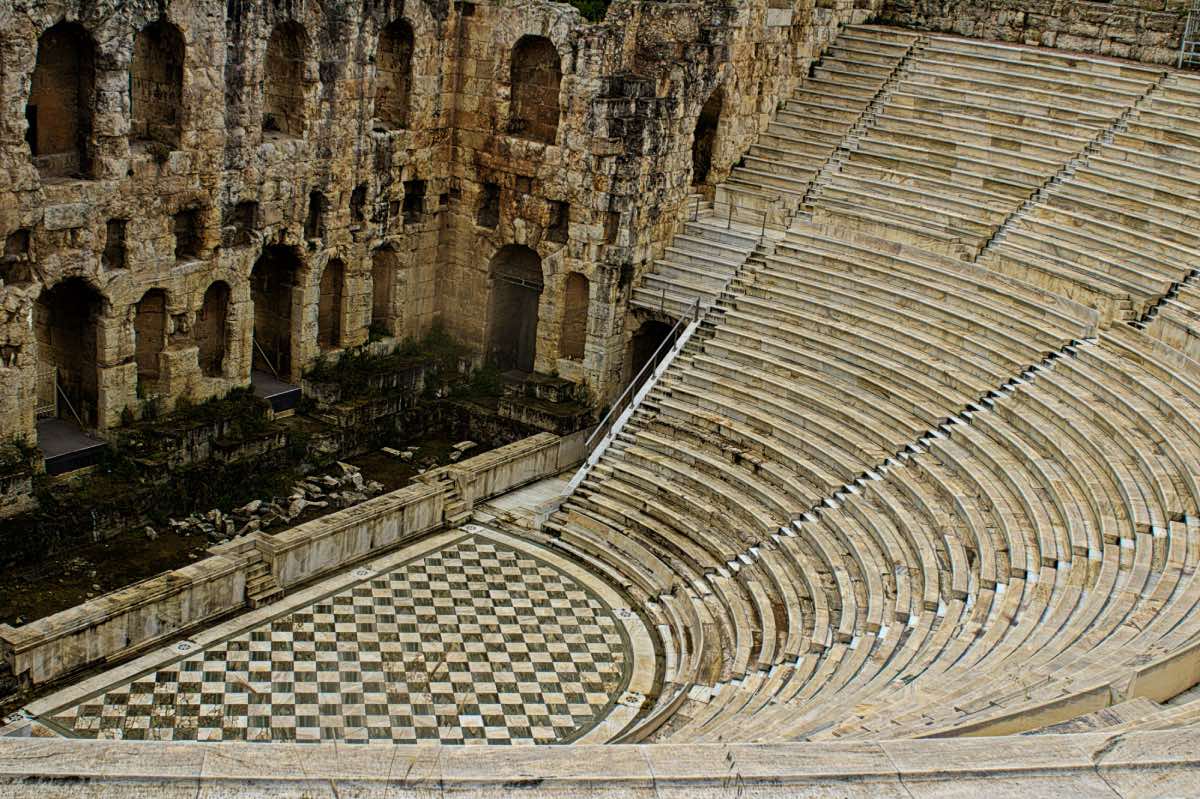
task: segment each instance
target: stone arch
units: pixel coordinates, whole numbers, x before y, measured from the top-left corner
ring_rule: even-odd
[[[339,259],[332,259],[326,265],[322,273],[320,284],[318,310],[318,343],[324,349],[333,349],[341,346],[342,332],[343,298],[345,274],[345,263]]]
[[[223,281],[215,281],[206,290],[201,307],[196,318],[195,332],[198,349],[199,366],[203,377],[221,377],[224,373],[224,362],[227,349],[229,308],[231,293],[229,285]]]
[[[590,281],[582,273],[574,272],[567,277],[564,292],[564,306],[559,344],[561,358],[577,361],[583,361],[586,344],[590,295]]]
[[[288,20],[275,25],[268,42],[265,66],[262,128],[265,133],[276,133],[287,137],[298,138],[303,136],[306,118],[304,85],[308,47],[308,37],[303,26],[295,21]]]
[[[375,130],[389,130],[402,129],[409,126],[414,40],[413,28],[404,19],[397,19],[388,25],[380,34],[376,61]]]
[[[723,106],[723,91],[718,87],[710,96],[702,108],[698,117],[694,133],[692,149],[692,158],[693,168],[692,183],[695,187],[706,183],[710,174],[714,149],[717,137],[718,128]]]
[[[522,138],[553,145],[556,141],[560,115],[559,98],[561,78],[561,61],[557,49],[549,39],[539,36],[525,36],[518,41],[511,54],[511,105],[510,132]]]
[[[130,93],[132,108],[130,138],[136,141],[152,141],[174,149],[179,148],[182,126],[183,83],[186,47],[183,35],[175,25],[160,19],[144,27],[135,37],[133,58],[130,70]]]
[[[293,248],[281,245],[272,245],[265,249],[253,268],[250,279],[254,326],[253,330],[254,348],[252,361],[254,368],[274,373],[285,379],[291,373],[293,340],[293,315],[294,295],[298,288],[302,263],[298,254]]]
[[[372,317],[371,326],[373,330],[391,335],[394,333],[395,316],[393,301],[396,279],[400,268],[398,254],[392,247],[385,245],[375,251],[372,261]]]
[[[97,422],[99,398],[98,325],[105,304],[99,292],[82,278],[74,277],[65,280],[42,292],[34,306],[34,323],[38,365],[38,406],[60,418],[74,420],[77,413],[84,426],[94,426]]]
[[[167,296],[164,290],[156,288],[146,292],[135,306],[134,324],[135,346],[135,359],[137,367],[137,383],[140,396],[144,396],[156,389],[160,376],[160,356],[166,346],[167,330]]]
[[[505,370],[533,371],[535,367],[540,298],[543,288],[543,276],[541,260],[535,251],[523,245],[510,244],[504,247],[492,258],[489,268],[491,287],[487,352],[489,363]]]
[[[95,102],[95,44],[90,34],[78,23],[63,22],[49,29],[39,38],[37,56],[26,112],[27,128],[26,138],[39,171],[44,177],[91,176],[93,112]]]

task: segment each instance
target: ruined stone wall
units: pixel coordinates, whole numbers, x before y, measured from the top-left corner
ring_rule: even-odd
[[[516,333],[500,324],[491,299],[498,279],[495,267],[518,245],[538,254],[543,272],[536,336],[536,369],[588,384],[599,399],[612,397],[627,376],[626,354],[633,331],[626,309],[630,287],[661,252],[677,227],[687,195],[704,188],[692,186],[692,140],[704,104],[718,89],[724,96],[707,185],[722,181],[844,22],[865,20],[879,5],[843,3],[815,9],[811,0],[754,0],[670,3],[617,0],[603,22],[587,25],[573,8],[535,0],[480,3],[459,20],[452,200],[443,231],[442,271],[438,286],[439,318],[463,341],[482,342]],[[559,126],[553,142],[527,132],[520,109],[522,88],[513,86],[513,56],[531,36],[552,43],[560,59]],[[576,306],[581,278],[587,279],[588,309],[582,358],[568,311]]]
[[[25,236],[28,243],[0,263],[0,438],[32,432],[34,406],[55,394],[39,363],[33,308],[42,291],[73,277],[83,281],[102,306],[94,325],[96,388],[83,400],[96,427],[112,427],[127,407],[136,414],[149,396],[203,398],[248,382],[252,356],[251,271],[268,244],[293,252],[296,270],[283,305],[291,304],[289,379],[321,352],[317,329],[322,275],[328,262],[339,258],[344,272],[336,347],[362,343],[372,322],[372,253],[390,246],[406,276],[393,282],[397,292],[381,300],[386,333],[415,336],[432,324],[439,199],[446,189],[447,117],[441,83],[446,59],[448,0],[346,2],[218,0],[128,1],[15,0],[0,11],[0,234]],[[63,22],[85,34],[94,55],[94,96],[86,105],[88,166],[57,175],[32,154],[25,137],[36,117],[27,109],[42,34]],[[374,124],[374,59],[381,29],[401,18],[416,32],[411,74],[411,108],[402,128]],[[156,353],[147,352],[147,323],[138,324],[138,304],[150,290],[164,292],[166,321]],[[425,200],[402,219],[406,181],[424,180]],[[267,58],[268,41],[284,25],[294,34],[280,61]],[[271,116],[278,102],[290,103],[290,120],[283,125]],[[172,76],[182,73],[176,117],[171,115]],[[137,34],[151,24],[170,31],[151,42]],[[314,196],[324,208],[315,227],[310,210]],[[182,70],[172,61],[171,43],[178,44]],[[42,129],[62,122],[43,113]]]
[[[1132,0],[1117,3],[1068,0],[1039,0],[1035,2],[1013,2],[1009,0],[887,0],[878,19],[879,22],[993,40],[1051,47],[1160,64],[1173,64],[1177,59],[1189,3],[1184,0]]]
[[[630,286],[670,239],[693,187],[691,145],[701,108],[719,87],[723,95],[708,184],[721,180],[844,21],[859,21],[878,9],[863,0],[814,5],[812,0],[616,0],[604,21],[590,25],[568,4],[536,0],[13,0],[0,6],[0,308],[0,438],[32,434],[35,408],[56,406],[55,376],[89,425],[105,430],[157,397],[165,410],[181,397],[201,399],[249,382],[252,365],[293,381],[317,358],[378,336],[418,337],[439,320],[483,360],[511,337],[533,335],[529,349],[500,354],[589,385],[600,399],[619,391],[629,337],[626,303]],[[520,306],[531,296],[536,318],[520,325],[490,313],[498,274]],[[531,252],[541,264],[541,281],[491,269],[497,254],[525,259]],[[54,360],[48,330],[79,338],[80,358]],[[39,50],[49,40],[71,42],[82,70],[66,75],[62,47]],[[83,323],[59,324],[69,308],[54,300],[60,293],[89,311]],[[76,111],[76,126],[61,132],[63,108]],[[264,352],[255,353],[256,315]]]

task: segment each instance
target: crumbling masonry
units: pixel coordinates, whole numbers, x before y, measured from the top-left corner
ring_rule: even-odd
[[[36,414],[79,414],[86,426],[104,430],[154,399],[167,410],[181,397],[199,400],[248,383],[255,368],[295,381],[318,356],[364,343],[370,334],[417,338],[438,322],[485,361],[585,382],[600,401],[612,396],[628,376],[636,324],[627,309],[631,288],[670,238],[689,194],[720,182],[842,24],[879,13],[877,0],[812,4],[812,0],[740,0],[675,3],[617,0],[601,23],[587,23],[571,5],[543,0],[287,0],[10,0],[0,7],[0,237],[0,439],[33,436]]]

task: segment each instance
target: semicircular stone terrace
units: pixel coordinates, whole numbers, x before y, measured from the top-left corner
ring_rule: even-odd
[[[39,721],[64,736],[114,740],[494,744],[547,744],[605,740],[636,712],[653,679],[653,651],[645,627],[612,590],[559,557],[522,542],[472,526],[475,532],[459,531],[437,537],[206,634],[206,641],[176,644],[174,657],[151,656],[38,703]]]
[[[847,26],[744,159],[632,291],[633,305],[663,314],[700,305],[706,314],[572,494],[537,528],[510,535],[468,524],[199,636],[189,649],[138,661],[29,706],[40,722],[62,734],[87,737],[503,743],[864,741],[864,749],[902,739],[1200,728],[1200,271],[1200,79],[1160,67],[871,26]],[[722,202],[784,215],[788,225],[768,232],[761,216],[721,213]]]

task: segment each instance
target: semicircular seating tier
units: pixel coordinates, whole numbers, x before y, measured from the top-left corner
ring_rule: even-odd
[[[756,235],[744,215],[740,254],[704,284],[657,265],[644,277],[645,309],[671,313],[660,297],[708,308],[697,330],[577,489],[544,527],[554,544],[600,569],[645,606],[662,639],[664,684],[649,713],[623,734],[626,741],[830,740],[1154,729],[1200,724],[1200,471],[1200,208],[1194,199],[1200,175],[1200,80],[1184,74],[1106,59],[852,25],[814,68],[806,91],[823,93],[785,107],[717,195],[717,208],[683,228],[686,238],[720,230],[720,203],[756,193],[795,212],[786,234]],[[830,100],[835,86],[859,87],[852,124],[815,123],[843,137],[822,152],[799,130],[804,102],[845,109],[851,100]]]

